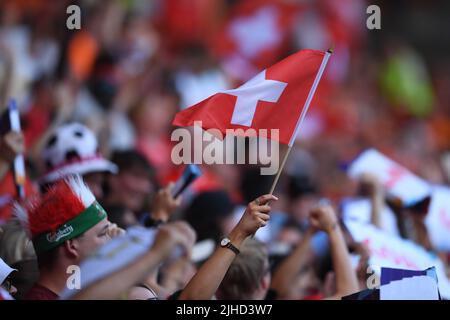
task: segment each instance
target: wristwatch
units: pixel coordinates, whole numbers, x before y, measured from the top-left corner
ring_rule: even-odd
[[[232,244],[230,239],[226,237],[222,239],[220,244],[221,246],[221,247],[230,249],[231,250],[237,255],[240,253],[240,250]]]
[[[150,227],[154,227],[155,228],[164,223],[164,221],[159,219],[153,219],[151,216],[147,215],[144,221],[144,226],[150,228]]]

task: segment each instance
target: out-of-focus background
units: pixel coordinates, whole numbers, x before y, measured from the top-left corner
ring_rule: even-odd
[[[314,159],[312,168],[304,169],[316,178],[321,191],[331,198],[348,193],[347,180],[340,167],[366,147],[376,147],[423,177],[434,182],[449,181],[440,163],[442,154],[450,149],[449,96],[450,70],[449,21],[445,18],[450,5],[445,1],[378,1],[381,11],[381,30],[368,30],[366,26],[366,7],[372,3],[357,0],[331,1],[259,0],[237,1],[216,0],[84,1],[7,0],[0,3],[0,97],[4,107],[9,96],[17,99],[22,116],[28,157],[33,165],[38,165],[37,152],[40,140],[50,126],[70,120],[84,122],[98,134],[102,151],[107,154],[116,149],[138,148],[158,170],[158,177],[164,182],[172,169],[169,137],[174,113],[220,90],[237,86],[260,71],[297,50],[308,48],[324,50],[333,45],[335,51],[299,138],[299,146]],[[76,3],[81,9],[81,30],[68,30],[66,7]],[[225,169],[234,173],[216,177],[218,182],[234,192],[239,181],[238,166]]]
[[[96,135],[101,153],[126,169],[132,158],[120,157],[120,150],[135,150],[141,153],[154,170],[151,193],[178,175],[181,169],[172,163],[170,134],[175,113],[221,90],[235,88],[265,68],[299,50],[307,48],[323,50],[333,47],[334,52],[289,159],[276,193],[281,198],[275,209],[289,214],[291,220],[301,220],[318,198],[327,197],[338,205],[343,198],[357,195],[358,183],[347,176],[345,168],[359,153],[368,148],[375,148],[433,184],[450,184],[450,116],[450,1],[276,0],[79,0],[2,0],[0,4],[0,101],[3,109],[10,97],[15,97],[20,110],[26,150],[27,174],[31,190],[36,190],[37,182],[49,166],[41,155],[48,133],[63,123],[77,121],[87,125]],[[201,166],[205,174],[193,185],[192,195],[206,195],[195,204],[204,211],[213,210],[220,216],[220,208],[246,203],[258,195],[267,192],[271,181],[245,166],[233,165]],[[284,234],[278,229],[264,239],[293,244],[302,236],[288,223],[283,224]],[[366,8],[373,3],[381,8],[381,30],[368,30]],[[69,30],[66,25],[69,15],[65,10],[73,3],[81,8],[81,30]],[[13,187],[3,184],[2,194],[15,191]],[[190,220],[194,225],[202,217]]]

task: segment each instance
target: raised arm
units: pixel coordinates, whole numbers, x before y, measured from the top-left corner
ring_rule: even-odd
[[[195,233],[185,222],[175,222],[162,226],[159,231],[153,245],[148,252],[130,265],[92,284],[75,295],[72,299],[80,300],[103,299],[118,299],[132,287],[143,280],[163,262],[169,255],[173,248],[177,245],[184,245],[195,240]]]
[[[23,134],[17,132],[11,131],[0,137],[0,181],[4,177],[9,170],[11,165],[14,161],[15,157],[19,154],[25,151],[24,139]]]
[[[381,229],[383,224],[382,217],[382,212],[384,204],[384,196],[383,187],[377,177],[371,174],[366,173],[360,176],[360,183],[363,195],[368,196],[370,200],[371,204],[371,223],[377,227]]]
[[[219,247],[208,260],[204,263],[185,288],[180,295],[179,299],[182,300],[186,299],[207,300],[213,297],[235,257],[236,253],[228,248],[223,247]],[[271,209],[267,202],[274,200],[278,200],[274,195],[264,195],[249,203],[242,217],[238,223],[230,233],[228,237],[231,241],[232,245],[239,249],[244,241],[253,234],[261,227],[265,226],[270,217],[269,213]]]
[[[330,243],[331,256],[336,277],[336,292],[334,296],[327,298],[330,299],[339,299],[343,296],[356,292],[359,290],[357,278],[356,274],[352,267],[350,257],[344,238],[343,234],[338,222],[334,209],[330,206],[321,206],[311,211],[310,218],[311,226],[314,228],[325,231],[328,235]]]
[[[283,298],[295,279],[302,267],[306,263],[307,254],[310,246],[310,242],[312,237],[314,233],[314,230],[310,228],[306,232],[291,254],[281,262],[280,266],[276,270],[272,277],[271,285],[270,287],[277,292],[277,298]]]
[[[165,188],[161,188],[156,194],[153,200],[153,206],[152,211],[149,218],[154,221],[167,222],[175,211],[180,207],[182,199],[181,195],[176,198],[174,198],[172,194],[174,186],[174,183],[169,183]]]

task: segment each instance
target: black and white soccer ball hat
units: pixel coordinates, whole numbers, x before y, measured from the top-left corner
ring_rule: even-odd
[[[54,182],[63,178],[69,175],[78,174],[83,175],[88,173],[101,172],[106,172],[117,173],[118,169],[116,165],[102,156],[98,151],[98,142],[93,132],[85,126],[79,123],[70,123],[59,127],[49,136],[42,153],[42,158],[45,164],[46,172],[39,182],[42,184]]]

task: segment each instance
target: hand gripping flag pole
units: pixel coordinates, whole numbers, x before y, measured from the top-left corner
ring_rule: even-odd
[[[325,54],[319,69],[310,90],[306,100],[300,116],[298,120],[294,131],[290,139],[287,150],[284,155],[281,165],[278,170],[272,185],[269,193],[272,195],[275,189],[282,171],[284,167],[289,154],[295,141],[302,123],[306,115],[316,90],[319,83],[328,61],[330,57],[333,52],[333,48],[329,48]]]

